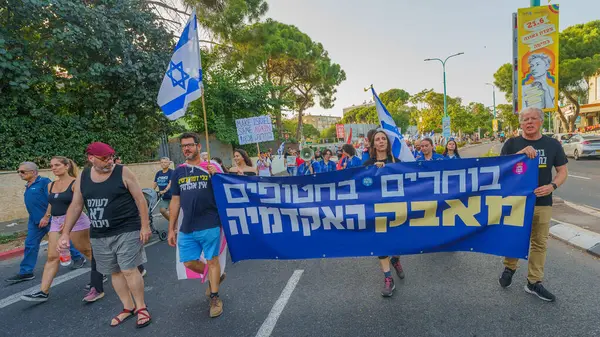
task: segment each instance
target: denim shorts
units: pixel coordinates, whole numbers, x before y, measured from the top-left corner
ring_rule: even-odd
[[[202,252],[204,252],[204,256],[207,261],[219,255],[220,241],[220,227],[217,227],[198,231],[187,233],[178,232],[178,245],[180,261],[183,263],[198,260]]]

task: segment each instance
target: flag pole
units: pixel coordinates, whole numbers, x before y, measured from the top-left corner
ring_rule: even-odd
[[[212,157],[211,156],[209,141],[207,118],[206,108],[204,94],[204,84],[202,84],[201,93],[201,98],[203,113],[205,134],[207,154],[208,158],[208,163],[210,163]],[[201,66],[201,51],[199,46],[199,42],[198,31],[196,31],[196,36],[198,52],[199,60],[200,68]],[[194,10],[193,14],[194,16],[195,24],[198,25],[198,19],[197,21],[196,11]],[[202,74],[201,77],[203,77]]]
[[[211,160],[211,158],[208,130],[207,121],[207,116],[205,102],[204,93],[204,89],[202,89],[201,98],[203,111],[204,123],[205,132],[206,144],[208,159],[209,164]]]

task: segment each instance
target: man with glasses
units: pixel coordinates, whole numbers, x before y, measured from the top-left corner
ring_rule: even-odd
[[[528,273],[525,291],[538,297],[543,300],[551,302],[555,300],[555,296],[542,285],[546,256],[552,205],[552,193],[566,181],[568,174],[567,164],[568,160],[562,147],[557,140],[540,134],[544,119],[544,112],[538,108],[525,108],[519,115],[520,126],[523,131],[523,135],[507,140],[501,151],[501,155],[524,154],[531,159],[539,155],[539,165],[538,188],[533,191],[537,197],[532,224],[530,248],[528,259]],[[517,267],[518,259],[506,257],[504,261],[504,270],[499,280],[500,287],[507,288],[512,284],[512,279]],[[552,173],[553,166],[557,172],[553,180]]]
[[[189,269],[199,274],[203,274],[206,266],[199,259],[202,253],[208,264],[208,277],[209,281],[207,293],[210,299],[209,310],[209,317],[214,318],[220,316],[223,311],[223,303],[219,296],[219,288],[225,274],[221,275],[221,269],[219,259],[221,221],[220,220],[214,196],[211,178],[217,171],[213,164],[207,164],[206,169],[202,168],[200,154],[201,147],[199,134],[193,133],[184,133],[179,137],[181,149],[186,160],[185,164],[176,168],[171,181],[172,200],[169,211],[170,215],[168,241],[169,245],[178,247],[179,260]],[[177,225],[180,211],[184,212],[178,229]]]
[[[137,315],[137,328],[145,327],[151,323],[151,318],[145,303],[144,292],[144,281],[137,267],[146,261],[144,245],[151,236],[147,203],[135,175],[126,166],[114,164],[114,151],[109,145],[99,142],[89,144],[86,150],[91,167],[86,168],[77,179],[74,188],[73,200],[67,211],[63,233],[59,239],[59,249],[66,249],[69,245],[69,234],[82,211],[85,203],[91,223],[91,243],[98,272],[105,274],[112,274],[112,284],[122,303],[123,310],[112,319],[110,325],[114,327],[119,325],[125,320]]]
[[[21,179],[28,182],[25,186],[24,200],[29,216],[27,227],[27,236],[25,242],[24,256],[20,266],[20,270],[18,274],[5,280],[6,282],[14,284],[34,279],[33,271],[36,265],[41,241],[48,232],[50,228],[50,215],[47,211],[48,207],[48,184],[52,182],[49,178],[39,176],[38,171],[38,166],[32,162],[22,162],[17,171]],[[72,268],[77,269],[83,267],[86,261],[85,259],[75,248],[71,247],[70,251],[72,260]]]

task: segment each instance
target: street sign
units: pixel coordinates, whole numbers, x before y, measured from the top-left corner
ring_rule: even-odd
[[[451,122],[450,117],[443,117],[442,120],[442,130],[443,128],[442,134],[444,138],[449,139],[451,136]]]
[[[274,140],[273,127],[270,116],[266,115],[262,116],[240,119],[236,119],[236,125],[239,143],[241,145],[253,143],[257,143]]]

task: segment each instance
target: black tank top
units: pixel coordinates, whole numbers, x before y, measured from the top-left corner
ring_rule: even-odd
[[[53,193],[52,190],[55,182],[51,183],[48,196],[48,201],[51,206],[51,216],[64,216],[66,213],[68,208],[71,203],[73,198],[73,194],[72,187],[75,181],[74,179],[69,185],[67,189],[63,192],[57,193]]]
[[[141,226],[141,220],[137,206],[132,196],[123,182],[123,165],[115,165],[114,169],[109,178],[105,181],[100,183],[96,183],[91,180],[91,168],[87,168],[83,171],[81,179],[81,190],[91,223],[91,237],[95,238],[115,236],[122,233],[140,230]]]

